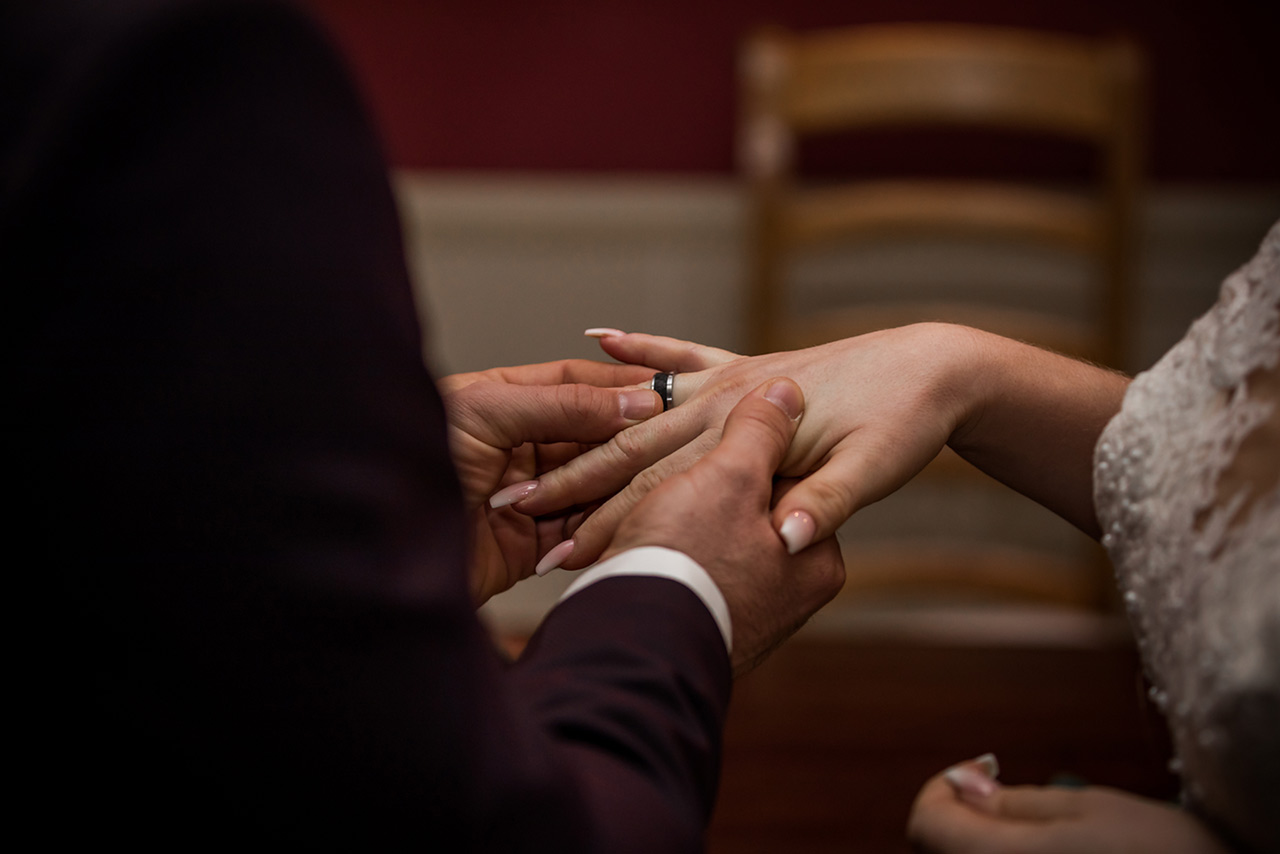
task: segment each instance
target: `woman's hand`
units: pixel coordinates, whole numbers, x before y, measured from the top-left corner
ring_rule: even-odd
[[[805,350],[747,358],[728,352],[659,336],[606,332],[600,344],[614,358],[653,370],[678,371],[674,409],[623,432],[605,444],[542,476],[516,506],[534,516],[607,501],[576,527],[561,565],[577,569],[596,560],[626,511],[667,476],[687,469],[717,443],[727,413],[746,393],[770,377],[788,376],[802,387],[809,405],[796,437],[778,472],[782,477],[803,478],[778,501],[771,518],[793,553],[828,536],[856,510],[889,494],[915,475],[937,454],[969,413],[976,333],[963,327],[927,324],[871,334]]]
[[[916,850],[928,854],[1125,854],[1142,850],[1167,854],[1228,854],[1229,849],[1194,816],[1174,806],[1101,786],[1078,789],[1029,786],[1004,787],[997,783],[981,759],[959,765],[929,780],[917,796],[908,825],[908,835]]]
[[[640,367],[571,360],[447,376],[438,384],[446,406],[451,454],[461,481],[466,511],[471,521],[470,578],[473,596],[477,605],[532,574],[550,549],[565,539],[583,513],[533,518],[505,506],[491,507],[489,499],[494,490],[534,478],[662,410],[655,392],[627,387],[649,377],[652,372]]]
[[[800,480],[776,504],[772,520],[793,553],[832,534],[852,513],[892,493],[916,474],[947,445],[983,471],[1052,510],[1093,536],[1098,535],[1092,500],[1092,455],[1099,432],[1120,406],[1128,380],[1119,374],[989,333],[950,324],[925,323],[873,333],[803,350],[745,358],[729,352],[663,337],[595,329],[604,350],[621,361],[677,373],[674,409],[617,435],[613,440],[524,486],[517,508],[535,516],[607,500],[577,527],[565,526],[572,537],[555,549],[562,566],[579,569],[597,558],[626,511],[663,479],[687,468],[716,444],[725,415],[746,392],[769,377],[787,376],[802,386],[809,409],[778,474]]]

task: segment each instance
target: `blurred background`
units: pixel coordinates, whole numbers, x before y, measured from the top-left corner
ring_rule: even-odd
[[[615,0],[435,0],[306,0],[346,55],[386,144],[427,337],[425,356],[437,374],[568,357],[599,357],[581,330],[595,325],[661,333],[746,352],[753,235],[751,190],[742,163],[742,46],[748,34],[767,24],[805,33],[886,22],[961,22],[1130,39],[1144,60],[1140,173],[1133,207],[1126,371],[1150,366],[1213,301],[1222,278],[1249,258],[1280,211],[1280,6],[1255,0],[1082,0],[1055,4],[978,0]],[[903,851],[902,828],[914,793],[924,778],[955,760],[997,750],[1011,782],[1087,779],[1170,798],[1175,793],[1161,721],[1145,705],[1143,680],[1122,616],[1107,597],[1068,603],[916,587],[908,593],[843,595],[765,666],[738,685],[728,731],[723,791],[711,838],[712,851]],[[859,139],[837,134],[801,147],[796,158],[816,180],[893,175],[1039,177],[1065,186],[1081,180],[1093,163],[1076,147],[972,133],[921,143],[883,132]],[[827,253],[806,270],[818,298],[831,281],[891,290],[921,272],[945,280],[1031,282],[1053,291],[1075,271],[1055,254],[1000,255],[944,242],[932,246],[872,244],[847,254]],[[874,534],[929,535],[936,529],[1015,531],[1068,552],[1091,548],[1078,533],[1007,493],[964,498],[915,483],[902,494],[864,511],[841,534],[849,555]],[[501,637],[518,639],[531,629],[568,580],[553,575],[496,598],[482,613]]]

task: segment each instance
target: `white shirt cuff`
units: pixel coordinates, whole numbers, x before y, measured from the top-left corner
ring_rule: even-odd
[[[717,585],[700,565],[684,553],[664,547],[648,546],[628,550],[583,571],[561,596],[560,602],[601,579],[617,576],[647,576],[667,578],[684,584],[700,598],[717,623],[727,650],[732,651],[732,630],[727,603]]]

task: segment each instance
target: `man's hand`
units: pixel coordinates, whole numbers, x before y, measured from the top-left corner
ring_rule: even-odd
[[[735,674],[751,669],[837,593],[844,581],[844,565],[834,537],[792,556],[771,522],[775,472],[787,453],[804,409],[803,393],[792,380],[774,379],[749,392],[728,414],[719,443],[687,471],[674,475],[649,492],[622,521],[607,550],[606,557],[634,546],[661,545],[687,553],[707,571],[726,598],[733,630],[732,658]]]
[[[572,459],[585,450],[661,411],[661,401],[653,391],[626,387],[653,375],[646,368],[570,360],[448,376],[438,383],[447,409],[451,453],[462,484],[466,509],[471,521],[470,585],[477,606],[528,576],[548,550],[566,538],[582,517],[583,512],[535,518],[517,513],[508,506],[491,507],[488,501],[495,490],[528,481]]]
[[[576,569],[595,560],[620,519],[643,495],[671,474],[686,469],[717,443],[726,414],[748,392],[770,377],[787,376],[804,387],[809,410],[780,467],[779,475],[799,480],[774,509],[774,523],[794,552],[831,535],[852,513],[894,491],[924,467],[942,448],[962,418],[964,393],[954,378],[963,372],[970,333],[957,327],[921,326],[862,336],[804,350],[746,358],[725,351],[668,338],[632,333],[603,337],[600,344],[615,358],[678,372],[674,409],[622,433],[596,450],[540,479],[539,486],[519,503],[519,510],[535,515],[605,502],[574,534],[575,547],[563,566]]]
[[[1076,789],[1032,786],[1001,787],[979,761],[965,762],[929,780],[918,795],[908,825],[908,835],[916,850],[926,854],[1122,854],[1126,852],[1147,851],[1169,854],[1228,854],[1228,848],[1191,814],[1173,806],[1104,787]]]

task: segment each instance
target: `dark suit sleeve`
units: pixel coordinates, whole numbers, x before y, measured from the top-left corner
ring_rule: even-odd
[[[558,607],[517,665],[498,659],[468,602],[457,482],[446,449],[442,406],[425,368],[385,165],[352,86],[319,33],[290,7],[270,2],[120,2],[105,4],[40,2],[10,8],[1,41],[18,85],[5,95],[15,121],[4,131],[0,248],[33,307],[24,313],[14,385],[23,540],[35,548],[27,577],[41,631],[26,725],[42,756],[31,768],[30,791],[51,791],[80,818],[50,832],[140,839],[182,828],[180,840],[275,838],[323,846],[449,843],[449,850],[696,851],[711,807],[729,679],[727,657],[714,622],[694,594],[670,580],[609,579]]]

